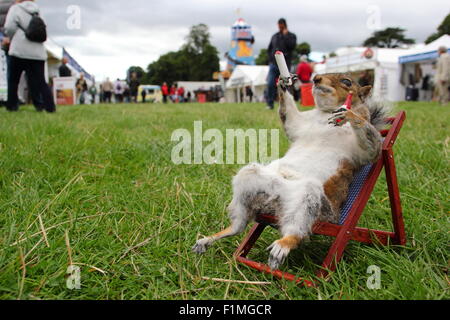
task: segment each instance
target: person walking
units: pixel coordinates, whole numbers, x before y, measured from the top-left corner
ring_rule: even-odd
[[[76,83],[77,103],[81,105],[85,104],[86,100],[86,99],[85,95],[88,90],[88,86],[87,82],[84,77],[84,73],[80,73],[80,77],[77,81]]]
[[[72,73],[69,67],[67,66],[68,60],[65,56],[62,60],[62,63],[60,67],[59,68],[59,77],[71,77],[72,75]]]
[[[138,95],[138,91],[140,84],[139,80],[138,79],[136,71],[131,74],[131,77],[129,83],[130,93],[131,99],[133,103],[137,103]]]
[[[449,101],[449,97],[450,75],[450,56],[448,52],[446,47],[443,46],[438,49],[439,58],[438,58],[436,74],[435,79],[438,92],[438,102],[442,105],[446,105]]]
[[[180,87],[180,89],[179,87],[177,91],[178,99],[179,103],[184,103],[185,90],[184,87]]]
[[[102,82],[99,86],[99,100],[100,104],[104,103],[105,100],[104,97],[103,83]]]
[[[300,62],[297,68],[297,74],[298,78],[302,84],[312,83],[311,82],[311,77],[314,71],[310,64],[309,65],[307,56],[303,56],[300,58]]]
[[[7,111],[18,111],[19,108],[18,89],[20,78],[24,71],[27,75],[30,88],[37,111],[45,110],[50,113],[55,112],[56,108],[52,93],[46,81],[45,74],[45,63],[47,59],[47,53],[43,42],[39,42],[35,39],[31,40],[27,37],[25,30],[27,30],[31,20],[38,21],[33,17],[39,15],[40,10],[38,6],[33,0],[19,0],[10,9],[7,15],[5,25],[5,34],[10,40],[9,56],[8,94]],[[43,29],[33,29],[40,37],[44,38]]]
[[[115,102],[117,103],[121,103],[123,102],[124,86],[120,79],[118,78],[115,83],[114,86]]]
[[[146,103],[147,90],[143,88],[141,94],[142,99],[142,103]]]
[[[300,57],[300,62],[297,68],[296,74],[300,82],[300,85],[296,91],[295,100],[297,101],[301,100],[302,96],[302,87],[306,84],[312,83],[311,82],[311,78],[314,71],[312,67],[308,61],[308,59],[306,55],[304,55]]]
[[[254,94],[251,86],[246,86],[245,91],[246,89],[246,97],[247,97],[249,102],[251,103],[253,102],[253,98]]]
[[[129,83],[124,83],[123,96],[123,101],[126,103],[130,103],[131,101],[131,93],[130,88],[128,84]]]
[[[114,89],[113,83],[111,82],[109,78],[106,78],[102,85],[103,94],[103,98],[105,103],[111,103],[112,101],[112,93]]]
[[[163,103],[166,104],[167,104],[168,100],[169,93],[169,89],[167,84],[168,83],[164,82],[161,88],[162,93],[163,97]]]
[[[97,88],[95,84],[95,82],[89,89],[89,93],[91,97],[91,104],[95,104],[96,100],[97,92]]]
[[[188,91],[187,96],[187,101],[189,104],[192,100],[192,95],[191,91]]]
[[[277,91],[276,86],[276,81],[280,74],[275,58],[275,53],[280,50],[285,55],[287,66],[290,71],[291,67],[293,52],[297,44],[297,38],[295,34],[289,32],[287,22],[285,19],[281,18],[278,23],[279,32],[272,36],[268,49],[269,61],[268,90],[267,95],[267,108],[273,110]]]
[[[177,101],[177,86],[174,84],[173,84],[170,89],[170,98],[173,103],[176,103]]]

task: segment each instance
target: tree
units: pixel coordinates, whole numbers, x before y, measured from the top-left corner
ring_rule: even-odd
[[[255,61],[256,65],[268,65],[269,63],[268,54],[268,50],[266,49],[261,49],[259,54]]]
[[[198,25],[194,25],[191,29],[188,36],[186,38],[187,43],[182,47],[185,49],[194,54],[202,54],[205,48],[211,45],[210,42],[210,35],[208,26],[204,24],[200,24]]]
[[[186,39],[186,42],[179,51],[171,52],[161,56],[158,60],[150,64],[147,69],[149,82],[156,84],[160,84],[164,82],[171,83],[178,81],[207,81],[211,80],[214,72],[219,71],[220,67],[218,54],[218,50],[210,43],[210,35],[208,27],[203,24],[199,24],[192,27]]]
[[[430,35],[425,42],[427,44],[432,42],[436,40],[441,37],[441,36],[446,34],[450,34],[450,14],[448,14],[441,24],[439,26],[437,30],[438,31],[431,35]]]
[[[414,44],[415,40],[410,38],[406,38],[404,34],[406,30],[401,28],[386,28],[386,29],[374,32],[373,35],[364,42],[363,45],[368,47],[389,48],[397,48],[403,45],[407,45]]]
[[[188,81],[205,81],[212,80],[213,73],[220,70],[220,66],[218,54],[218,50],[210,43],[210,35],[208,26],[204,24],[200,24],[192,27],[188,36],[186,39],[187,43],[181,49],[183,55],[186,60],[185,71],[186,72],[185,76]]]
[[[127,79],[130,78],[132,73],[136,73],[138,79],[145,79],[146,75],[146,73],[144,69],[139,66],[132,66],[128,69],[127,74]]]
[[[170,52],[161,56],[158,60],[150,64],[147,69],[147,82],[151,84],[162,84],[163,82],[172,83],[179,81],[184,81],[188,80],[186,73],[186,64],[188,64],[187,60],[182,51],[178,51],[176,52]]]

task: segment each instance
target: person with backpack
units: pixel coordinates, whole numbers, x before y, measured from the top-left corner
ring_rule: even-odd
[[[18,95],[18,87],[21,75],[25,71],[29,80],[30,91],[34,97],[40,97],[32,100],[39,101],[40,106],[35,106],[39,110],[44,109],[48,112],[55,112],[56,108],[50,88],[46,82],[45,73],[45,63],[47,59],[47,54],[44,44],[47,38],[46,26],[44,21],[39,15],[39,7],[33,0],[18,0],[16,4],[11,7],[6,18],[5,27],[5,35],[11,39],[9,52],[10,58],[9,64],[8,85],[8,92],[7,111],[18,111],[19,106]]]
[[[121,103],[123,102],[124,94],[125,89],[123,84],[121,80],[118,78],[115,83],[114,86],[115,102],[117,103]]]

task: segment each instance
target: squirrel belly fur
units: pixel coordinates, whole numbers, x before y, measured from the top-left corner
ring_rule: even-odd
[[[242,233],[248,224],[256,218],[258,214],[268,214],[277,215],[279,222],[278,226],[282,237],[270,246],[269,266],[275,270],[283,263],[290,252],[311,235],[314,224],[320,221],[338,223],[342,205],[346,201],[349,187],[356,173],[365,165],[376,162],[380,158],[382,147],[382,138],[379,132],[386,124],[385,120],[390,110],[382,103],[375,102],[370,96],[371,87],[361,87],[347,74],[326,74],[315,76],[313,92],[317,108],[306,112],[299,112],[291,93],[279,83],[280,106],[279,114],[285,132],[290,142],[290,148],[284,157],[266,165],[260,164],[251,164],[241,169],[233,179],[233,199],[228,208],[231,226],[223,231],[198,241],[193,248],[193,252],[204,253],[212,243],[220,239]],[[352,109],[338,108],[345,103],[349,93],[353,93]]]

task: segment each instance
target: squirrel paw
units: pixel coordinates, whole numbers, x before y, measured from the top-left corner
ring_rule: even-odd
[[[269,250],[270,254],[268,264],[272,271],[273,270],[278,270],[281,265],[283,264],[287,257],[290,251],[288,248],[285,248],[280,245],[276,240],[267,250]]]
[[[349,112],[351,112],[347,109],[345,108],[341,108],[334,112],[333,111],[333,115],[330,119],[329,117],[329,124],[331,124],[335,126],[342,126],[346,124],[349,121],[347,117]]]
[[[291,73],[290,78],[284,79],[286,78],[279,77],[278,83],[278,87],[282,90],[285,91],[294,86],[294,85],[298,80],[298,79],[297,75]]]

